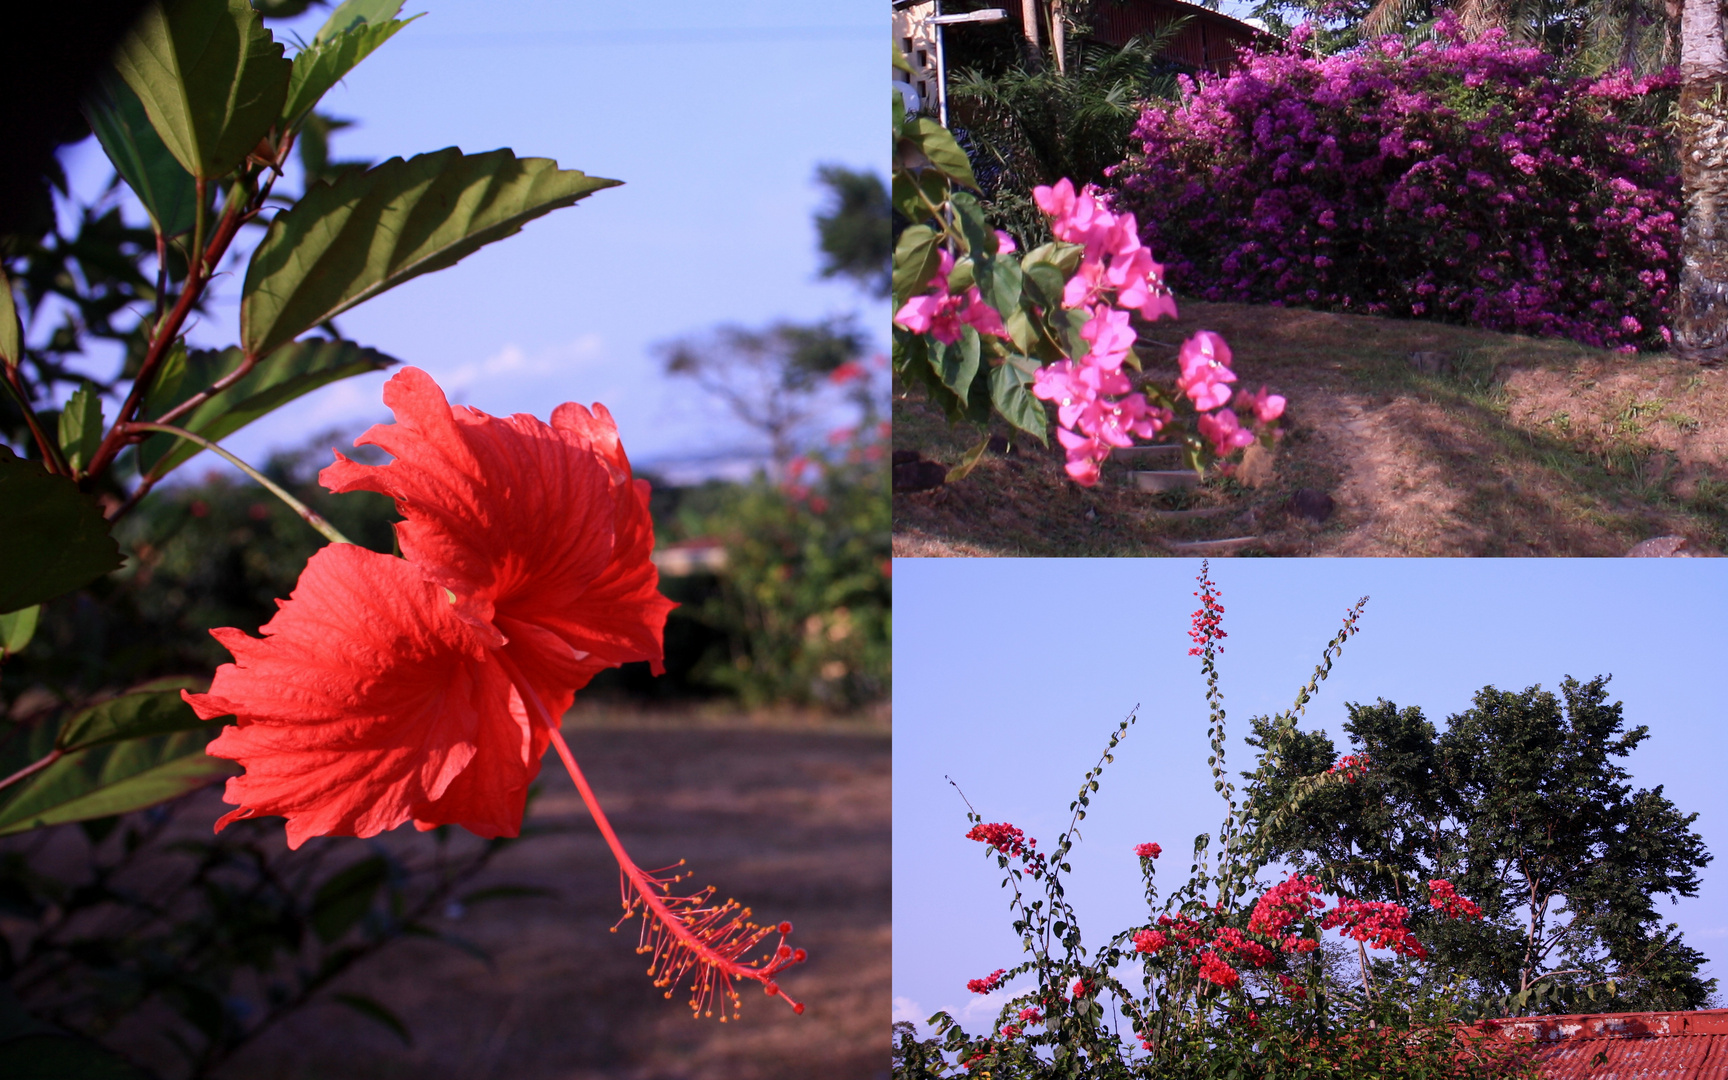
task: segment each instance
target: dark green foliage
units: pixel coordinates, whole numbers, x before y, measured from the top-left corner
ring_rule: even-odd
[[[694,673],[698,679],[731,692],[749,707],[782,702],[845,710],[887,699],[890,680],[890,504],[880,442],[860,445],[851,462],[822,465],[821,479],[808,485],[774,486],[762,480],[724,490],[711,510],[686,512],[678,526],[688,535],[713,537],[725,543],[729,563],[702,604],[675,613],[723,635],[724,646],[711,650]]]
[[[0,445],[0,514],[6,525],[0,532],[0,614],[31,606],[81,586],[119,566],[119,553],[99,507],[68,478],[51,475],[38,463],[21,459]]]
[[[296,852],[283,850],[278,820],[238,821],[213,838],[209,833],[210,802],[193,797],[57,835],[58,848],[84,857],[50,865],[31,856],[47,832],[0,841],[0,910],[10,918],[7,946],[0,949],[0,973],[29,1012],[0,1000],[0,1075],[13,1076],[38,1050],[105,1060],[92,1044],[54,1034],[66,1030],[102,1037],[126,1017],[146,1009],[162,1038],[179,1053],[147,1062],[162,1076],[203,1078],[267,1028],[317,995],[355,964],[402,936],[426,938],[471,951],[475,948],[444,930],[438,915],[511,839],[481,840],[449,828],[362,845],[349,839],[314,838]],[[409,1041],[412,1035],[386,1007],[368,998],[331,996]],[[10,1019],[21,1034],[58,1039],[52,1046],[17,1048],[8,1041]],[[89,1073],[90,1077],[143,1077],[143,1072],[115,1071]],[[500,895],[530,895],[499,886]]]
[[[1351,706],[1345,729],[1353,748],[1373,763],[1363,781],[1321,789],[1270,834],[1273,854],[1357,897],[1411,903],[1416,883],[1443,876],[1484,909],[1482,923],[1411,918],[1441,969],[1463,977],[1493,1009],[1512,1013],[1594,1011],[1613,993],[1614,1011],[1697,1008],[1706,1004],[1716,985],[1698,973],[1706,958],[1659,918],[1656,898],[1696,895],[1699,870],[1712,859],[1688,816],[1656,789],[1634,789],[1620,761],[1649,735],[1645,726],[1624,730],[1621,704],[1608,702],[1606,677],[1583,682],[1567,678],[1558,696],[1534,686],[1518,693],[1484,687],[1470,710],[1449,718],[1442,732],[1416,708],[1386,702]],[[1336,754],[1326,732],[1297,732],[1265,792],[1276,803],[1297,780],[1328,768]],[[1255,721],[1256,746],[1270,734],[1264,719]]]
[[[849,276],[871,296],[886,297],[889,291],[888,277],[891,267],[890,209],[887,190],[881,178],[873,172],[852,170],[838,165],[820,165],[816,177],[829,191],[828,203],[815,219],[823,261],[822,277]]]
[[[1180,27],[1178,23],[1153,40],[1136,39],[1115,50],[1096,46],[1077,47],[1064,75],[1051,68],[1012,67],[996,73],[967,67],[954,73],[949,89],[953,125],[964,130],[963,137],[986,196],[986,208],[994,224],[1015,234],[1023,251],[1049,240],[1046,223],[1029,198],[1033,187],[1071,178],[1077,189],[1085,184],[1106,184],[1106,170],[1127,157],[1131,134],[1147,100],[1175,96],[1174,70],[1157,54]]]

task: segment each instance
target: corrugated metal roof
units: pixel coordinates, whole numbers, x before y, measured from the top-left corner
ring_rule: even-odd
[[[1179,18],[1188,18],[1188,24],[1167,42],[1162,54],[1198,70],[1222,73],[1236,66],[1238,49],[1252,49],[1256,41],[1270,47],[1279,41],[1276,37],[1229,16],[1183,0],[1126,0],[1117,4],[1098,4],[1091,10],[1092,34],[1096,39],[1119,46],[1136,36],[1156,36]]]
[[[1544,1080],[1728,1080],[1728,1009],[1683,1012],[1663,1012],[1531,1017],[1483,1023],[1482,1027],[1506,1038],[1529,1039]]]

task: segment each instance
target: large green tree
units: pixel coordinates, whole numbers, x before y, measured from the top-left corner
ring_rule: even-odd
[[[1483,908],[1480,922],[1412,918],[1442,971],[1509,1013],[1698,1008],[1706,1003],[1716,984],[1698,974],[1706,958],[1658,915],[1657,898],[1696,895],[1699,871],[1711,858],[1692,823],[1658,788],[1634,789],[1621,762],[1649,735],[1645,726],[1625,730],[1621,703],[1608,701],[1606,676],[1584,682],[1567,678],[1557,695],[1534,686],[1517,693],[1486,687],[1440,730],[1413,706],[1350,704],[1345,729],[1353,752],[1370,760],[1359,783],[1324,786],[1269,831],[1274,856],[1357,898],[1398,901],[1414,908],[1417,883],[1444,877]],[[1327,732],[1298,732],[1255,798],[1276,806],[1305,778],[1332,767],[1338,752]],[[1271,720],[1254,720],[1254,746],[1271,736]]]

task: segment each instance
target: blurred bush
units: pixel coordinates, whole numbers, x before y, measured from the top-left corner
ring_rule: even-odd
[[[674,527],[684,535],[710,537],[724,545],[728,562],[713,591],[687,616],[724,635],[724,650],[711,650],[692,674],[704,683],[731,691],[746,706],[785,703],[845,710],[886,699],[890,690],[891,512],[880,442],[857,443],[838,461],[814,456],[798,460],[786,482],[773,486],[764,479],[715,491],[713,505],[704,511],[689,506]]]
[[[666,674],[655,678],[645,662],[602,672],[581,695],[656,704],[731,696],[747,708],[780,703],[845,710],[886,698],[888,691],[889,505],[879,447],[862,443],[842,452],[842,460],[800,457],[793,466],[804,477],[776,486],[763,477],[749,484],[714,482],[685,488],[656,485],[652,505],[660,544],[711,537],[727,549],[725,570],[661,576],[661,591],[679,604],[666,624]],[[5,699],[16,701],[27,689],[54,686],[86,693],[169,675],[208,675],[232,657],[208,633],[213,627],[234,626],[253,634],[276,613],[276,599],[289,596],[306,562],[326,541],[280,502],[247,479],[213,470],[192,485],[160,489],[116,530],[128,558],[125,568],[87,590],[45,606],[37,640],[0,670]],[[365,547],[391,553],[397,512],[388,498],[368,492],[332,495],[315,480],[336,447],[365,461],[385,460],[374,447],[348,448],[352,438],[332,432],[270,457],[261,470]]]

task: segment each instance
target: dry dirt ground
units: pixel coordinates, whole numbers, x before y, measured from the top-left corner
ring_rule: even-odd
[[[407,1048],[386,1030],[338,1005],[315,1001],[243,1049],[218,1072],[222,1080],[775,1080],[886,1080],[890,1067],[890,743],[888,714],[838,721],[796,715],[646,714],[589,710],[565,718],[567,739],[625,845],[647,869],[688,861],[694,885],[708,884],[752,907],[758,922],[793,921],[792,944],[808,949],[810,960],[781,976],[784,990],[807,1006],[801,1017],[746,982],[738,1022],[692,1019],[685,990],[668,1002],[645,975],[646,959],[635,954],[638,920],[609,932],[620,914],[617,867],[555,755],[549,754],[529,820],[552,830],[505,850],[469,888],[507,885],[549,888],[555,896],[510,899],[445,913],[444,927],[491,952],[495,966],[447,946],[413,939],[393,944],[338,980],[328,992],[365,994],[383,1003],[405,1021],[415,1041]],[[430,837],[406,827],[386,837],[392,845],[427,843]],[[224,808],[215,789],[198,797],[209,801],[205,824]],[[125,1048],[149,1061],[149,1035]]]
[[[1083,489],[1065,478],[1059,453],[1022,438],[1007,454],[991,453],[968,478],[932,491],[894,495],[895,556],[1246,554],[1251,555],[1622,556],[1641,541],[1667,536],[1684,537],[1686,554],[1717,555],[1728,545],[1728,371],[1690,366],[1664,354],[1625,356],[1574,344],[1418,322],[1254,306],[1185,301],[1181,320],[1144,326],[1141,351],[1150,373],[1173,367],[1176,344],[1198,329],[1214,329],[1227,339],[1244,386],[1268,385],[1289,399],[1288,432],[1259,478],[1211,477],[1197,490],[1173,494],[1139,492],[1114,460],[1097,489]],[[952,428],[920,396],[895,387],[894,448],[952,465],[978,436],[968,427]],[[1292,496],[1303,489],[1326,494],[1334,509],[1322,522],[1295,511]],[[1242,543],[1214,548],[1209,542],[1236,538]]]
[[[567,726],[569,742],[629,851],[646,868],[686,858],[703,881],[753,906],[761,918],[794,922],[793,942],[809,950],[811,959],[781,981],[807,1008],[803,1016],[747,987],[740,1021],[694,1020],[680,997],[668,1002],[651,985],[635,952],[636,922],[610,934],[619,910],[616,867],[568,778],[550,762],[543,772],[548,787],[532,811],[535,821],[573,826],[571,831],[533,839],[505,853],[488,871],[488,880],[553,888],[557,898],[502,902],[474,910],[457,929],[496,956],[496,971],[446,947],[408,941],[356,972],[350,988],[391,1004],[417,1035],[412,1050],[338,1006],[313,1007],[238,1056],[223,1075],[238,1080],[335,1080],[341,1078],[440,1080],[611,1080],[872,1080],[888,1077],[890,998],[889,741],[886,732],[758,727]]]

